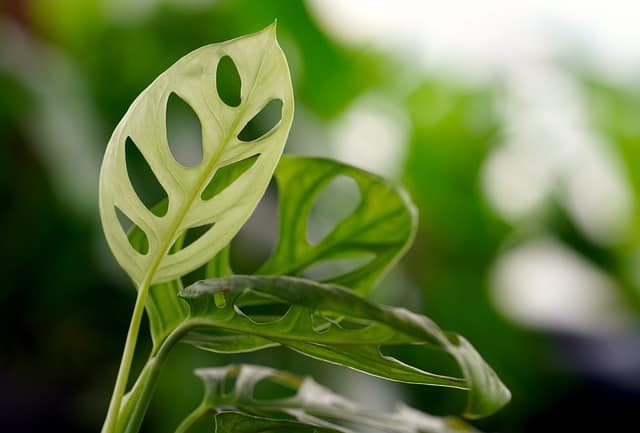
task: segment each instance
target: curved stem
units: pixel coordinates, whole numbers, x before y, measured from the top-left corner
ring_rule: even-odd
[[[148,291],[150,284],[145,281],[141,285],[137,293],[136,301],[127,335],[123,354],[119,368],[114,389],[103,428],[101,433],[114,433],[117,423],[122,400],[129,377],[131,365],[135,351],[140,325],[142,319]]]
[[[173,330],[162,343],[157,352],[152,354],[129,393],[127,394],[126,399],[121,408],[116,431],[127,433],[137,433],[139,430],[156,386],[158,377],[163,366],[166,361],[171,350],[182,337],[185,334],[197,325],[194,321],[187,320]]]
[[[200,421],[212,408],[210,404],[204,401],[186,417],[176,429],[174,433],[186,433],[193,427],[200,422]]]

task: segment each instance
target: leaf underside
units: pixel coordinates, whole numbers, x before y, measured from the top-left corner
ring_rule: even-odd
[[[100,177],[100,211],[106,238],[118,262],[139,287],[175,280],[207,262],[217,252],[224,248],[249,217],[264,193],[282,152],[293,119],[293,97],[290,77],[286,60],[275,38],[275,29],[273,25],[260,32],[226,42],[205,46],[185,56],[163,73],[137,97],[115,130],[107,146]],[[189,105],[201,124],[202,161],[194,166],[184,166],[174,158],[168,142],[166,110],[168,98],[174,94]],[[153,212],[136,192],[128,173],[125,150],[127,139],[134,143],[166,195],[163,212]],[[240,103],[236,106],[227,105],[216,91],[217,67],[222,58],[230,58],[235,65],[241,82]],[[238,137],[248,123],[273,100],[281,101],[281,119],[270,131],[250,142],[243,141]],[[223,168],[252,159],[256,159],[241,175],[212,196],[209,185]],[[131,245],[116,213],[121,212],[140,230],[139,241],[148,244],[144,254]],[[197,227],[210,227],[192,244],[169,253],[172,247],[187,231]]]
[[[220,368],[199,369],[195,371],[205,384],[205,395],[203,403],[214,417],[216,433],[231,432],[257,433],[266,431],[281,432],[313,432],[349,433],[375,431],[393,433],[472,433],[477,431],[459,419],[448,417],[436,417],[402,405],[398,406],[392,413],[367,409],[319,384],[309,377],[304,378],[282,371],[256,365],[232,365]],[[256,388],[264,385],[276,385],[290,390],[294,395],[279,398],[262,398],[256,394]]]

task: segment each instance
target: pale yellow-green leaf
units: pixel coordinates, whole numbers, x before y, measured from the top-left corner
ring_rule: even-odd
[[[227,244],[249,217],[265,190],[281,155],[293,118],[293,97],[289,71],[285,57],[276,40],[275,24],[255,34],[197,49],[181,59],[162,74],[138,96],[116,128],[108,144],[100,176],[100,210],[107,241],[118,262],[138,286],[146,286],[180,277],[203,264]],[[169,148],[166,129],[166,104],[172,92],[191,105],[201,124],[203,155],[202,162],[194,167],[185,167],[175,160]],[[168,197],[168,210],[164,216],[158,217],[146,207],[136,193],[127,172],[125,153],[125,144],[128,137],[135,143]],[[228,55],[235,64],[241,80],[241,103],[235,107],[226,105],[216,91],[216,73],[219,60]],[[282,100],[282,117],[278,124],[264,136],[249,142],[239,140],[238,135],[249,121],[271,101]],[[201,194],[218,169],[256,155],[260,154],[254,164],[231,184],[208,200],[203,200]],[[116,207],[147,235],[148,253],[142,254],[132,247],[117,217]],[[172,254],[167,253],[174,242],[187,229],[214,223],[212,228],[189,246]]]

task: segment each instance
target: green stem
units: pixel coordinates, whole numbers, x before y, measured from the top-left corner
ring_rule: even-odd
[[[174,433],[186,433],[197,424],[201,421],[201,420],[209,411],[213,409],[210,403],[204,401],[186,417],[176,429]]]
[[[127,399],[121,409],[116,431],[126,433],[137,433],[139,430],[156,386],[160,372],[173,346],[189,331],[197,325],[191,321],[185,321],[173,330],[163,342],[160,347],[150,358],[145,365],[136,382],[133,386],[131,390],[127,395]]]
[[[125,344],[124,350],[112,396],[103,428],[101,433],[115,433],[122,400],[129,377],[131,365],[135,350],[141,321],[143,314],[150,283],[146,281],[141,284],[138,292]]]

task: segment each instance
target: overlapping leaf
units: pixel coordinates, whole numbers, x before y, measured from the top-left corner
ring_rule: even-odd
[[[344,431],[328,428],[321,427],[311,423],[304,423],[295,421],[264,418],[232,411],[217,412],[214,416],[214,432],[217,433],[312,433],[344,433]]]
[[[258,272],[264,274],[281,275],[300,274],[319,263],[346,257],[373,256],[370,261],[332,279],[334,283],[343,285],[360,293],[367,293],[402,254],[413,239],[416,223],[416,210],[405,192],[381,177],[351,166],[322,158],[283,156],[275,172],[278,184],[279,202],[280,237],[274,253]],[[317,244],[311,244],[307,238],[308,215],[319,193],[338,175],[353,178],[361,192],[361,200],[354,212],[342,221]],[[177,279],[151,288],[147,302],[147,311],[154,343],[160,342],[186,315],[183,303],[175,296],[182,288],[181,280]],[[210,278],[224,276],[231,274],[227,253],[216,255],[207,268],[206,276]],[[263,346],[254,338],[243,337],[244,341],[226,340],[230,346],[225,351],[254,350]],[[240,167],[234,167],[216,178],[220,185],[228,184],[241,174]],[[143,239],[135,228],[129,239],[137,246]]]
[[[277,169],[280,203],[280,238],[273,254],[258,272],[262,277],[239,276],[204,280],[183,290],[181,277],[205,264],[207,278],[229,276],[228,244],[260,201],[279,159],[293,118],[293,98],[287,63],[275,39],[275,25],[260,32],[249,36],[201,48],[184,57],[155,80],[133,103],[109,140],[100,177],[100,211],[107,240],[115,256],[140,291],[132,323],[139,324],[144,301],[154,345],[151,356],[129,393],[120,401],[124,391],[137,328],[128,337],[124,372],[118,379],[108,418],[117,431],[136,432],[139,428],[161,366],[174,343],[181,338],[199,347],[220,352],[244,352],[280,344],[303,354],[391,380],[469,390],[467,417],[485,416],[508,402],[509,392],[468,342],[459,336],[446,334],[427,318],[401,309],[379,306],[362,298],[409,246],[415,231],[415,209],[402,190],[371,174],[337,162],[318,158],[284,157]],[[256,432],[344,433],[350,430],[333,422],[342,421],[400,433],[451,432],[456,425],[404,408],[383,416],[367,412],[309,380],[294,380],[297,396],[264,405],[251,394],[256,382],[266,377],[282,379],[284,373],[252,367],[200,371],[210,387],[214,376],[237,374],[232,410],[215,409],[216,432]],[[307,220],[317,195],[339,175],[354,179],[362,198],[356,209],[316,244],[307,239]],[[182,164],[167,139],[167,102],[174,96],[184,101],[201,121],[203,161],[191,167]],[[401,344],[424,345],[453,355],[464,377],[452,377],[425,371],[380,353],[383,346]],[[167,198],[152,207],[138,193],[130,176],[126,147],[138,149]],[[337,260],[365,257],[369,260],[321,284],[297,278],[272,275],[302,275],[317,265]],[[260,137],[248,139],[245,133],[257,114],[276,101],[281,103],[280,121]],[[238,96],[222,91],[217,76],[222,64],[234,63],[241,83]],[[229,404],[227,394],[218,394],[216,402],[210,388],[206,402]],[[127,235],[119,219],[123,216],[134,224]],[[274,413],[285,414],[296,419],[273,419]],[[323,403],[314,400],[321,395]]]
[[[258,33],[198,49],[184,57],[162,74],[135,100],[115,130],[107,147],[100,176],[100,211],[107,240],[117,260],[137,285],[142,286],[173,280],[202,265],[227,244],[248,218],[263,194],[281,155],[293,117],[293,98],[289,73],[285,58],[275,38],[275,25]],[[166,130],[166,107],[168,99],[173,93],[189,104],[201,122],[203,161],[194,167],[182,166],[170,152]],[[155,215],[137,195],[127,172],[125,145],[128,139],[133,141],[169,198],[164,216]],[[234,61],[241,81],[240,103],[236,106],[227,105],[216,91],[216,77],[218,62],[227,55]],[[248,122],[272,100],[282,100],[281,121],[270,131],[252,142],[242,141],[238,136]],[[242,175],[220,191],[209,186],[218,171],[248,159],[255,159]],[[141,253],[132,246],[118,220],[117,209],[140,228],[146,240],[146,253]],[[191,245],[169,254],[170,248],[187,230],[212,224],[211,228]]]
[[[427,318],[403,309],[377,305],[339,286],[319,283],[294,277],[234,276],[226,278],[203,280],[186,288],[180,295],[190,304],[189,322],[198,329],[188,334],[184,340],[204,349],[226,352],[228,341],[258,348],[277,343],[306,355],[391,380],[410,383],[451,387],[470,390],[465,416],[472,417],[486,416],[502,407],[510,398],[510,394],[495,373],[466,340],[459,336],[446,334],[434,323]],[[382,345],[420,344],[447,352],[455,358],[463,374],[462,378],[446,376],[425,371],[380,353]],[[286,307],[284,313],[274,314],[280,304]]]
[[[373,255],[373,259],[343,275],[332,278],[330,282],[343,285],[361,294],[366,294],[403,253],[412,241],[415,232],[417,211],[404,191],[383,178],[351,166],[327,159],[286,156],[282,158],[276,172],[279,196],[280,237],[274,253],[257,273],[269,275],[299,275],[316,264],[332,260]],[[307,237],[308,216],[318,194],[337,176],[347,176],[355,181],[360,191],[361,200],[354,212],[341,221],[318,244],[312,244]]]
[[[260,366],[248,365],[233,365],[221,368],[197,369],[196,373],[205,383],[205,396],[201,406],[215,415],[216,433],[224,432],[223,426],[231,425],[235,427],[231,432],[276,430],[286,427],[298,428],[305,432],[324,431],[351,433],[358,431],[377,431],[391,433],[469,433],[477,431],[458,419],[436,417],[402,405],[392,412],[367,409],[319,384],[309,377],[304,378],[282,371]],[[264,398],[256,394],[256,388],[263,384],[274,384],[290,390],[295,394],[282,398]],[[284,421],[282,417],[292,418],[296,421]],[[281,431],[293,431],[288,428]]]

